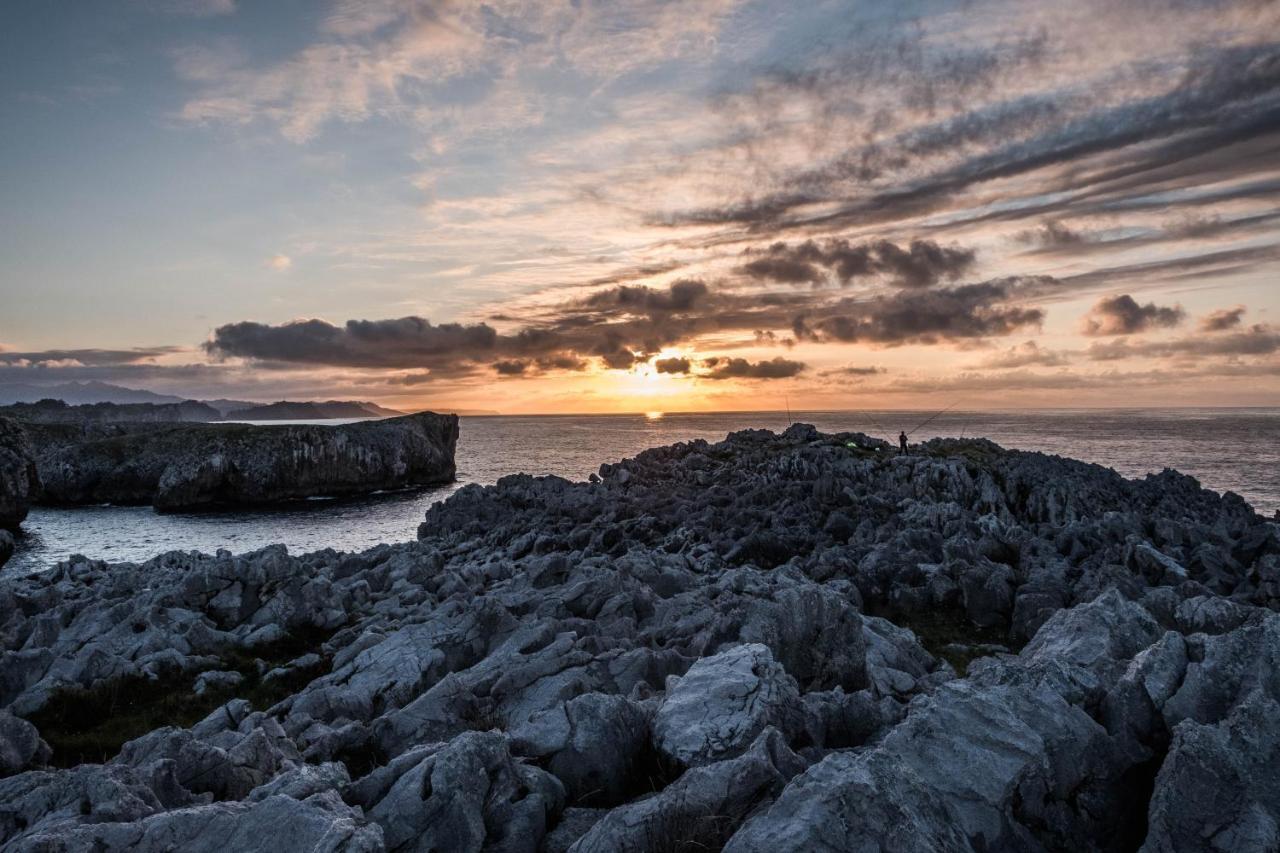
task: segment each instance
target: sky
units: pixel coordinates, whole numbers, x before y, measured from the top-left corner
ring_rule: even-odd
[[[482,408],[507,413],[981,407],[1280,405],[1280,3],[1257,0],[818,2],[521,0],[410,2],[402,0],[88,0],[80,3],[10,0],[0,7],[0,384],[98,380],[200,399],[369,399],[400,409]]]

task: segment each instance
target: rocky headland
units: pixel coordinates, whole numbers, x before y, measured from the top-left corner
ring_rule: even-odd
[[[455,477],[454,455],[458,433],[457,416],[426,413],[340,426],[75,422],[27,424],[41,484],[40,502],[53,505],[99,504],[150,504],[162,511],[262,504],[319,496],[339,496],[447,482]]]
[[[975,441],[933,440],[904,458],[862,434],[822,435],[800,424],[780,436],[760,430],[653,450],[603,469],[589,484],[514,475],[491,487],[468,486],[429,511],[414,542],[349,553],[166,554],[139,566],[74,559],[38,576],[0,582],[0,841],[5,850],[542,851],[1162,851],[1275,850],[1280,843],[1280,557],[1277,528],[1232,494],[1216,495],[1175,471],[1129,481],[1104,468]]]

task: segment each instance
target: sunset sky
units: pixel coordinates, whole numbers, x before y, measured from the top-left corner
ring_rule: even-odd
[[[1280,3],[1179,0],[1119,2],[806,2],[522,0],[447,2],[248,0],[7,1],[0,10],[0,383],[46,384],[91,379],[197,398],[374,400],[400,409],[465,407],[514,412],[1030,406],[1280,405]]]

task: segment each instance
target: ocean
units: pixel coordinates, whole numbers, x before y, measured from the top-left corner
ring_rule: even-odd
[[[1070,456],[1113,468],[1131,478],[1171,467],[1196,477],[1209,489],[1235,491],[1267,517],[1280,510],[1280,408],[1230,409],[1176,409],[1158,410],[947,411],[925,423],[932,413],[911,411],[671,414],[599,416],[503,416],[462,418],[457,454],[458,482],[446,486],[348,499],[314,500],[268,509],[161,515],[146,507],[32,508],[17,551],[2,571],[5,575],[43,570],[75,554],[115,561],[141,561],[168,550],[245,551],[284,542],[293,554],[327,548],[357,552],[381,543],[411,540],[427,508],[468,483],[490,484],[511,473],[554,474],[574,480],[584,479],[606,462],[617,461],[651,447],[700,438],[714,441],[742,428],[784,429],[791,420],[813,424],[824,432],[859,431],[895,442],[899,430],[914,431],[913,443],[935,436],[984,436],[1006,447]]]

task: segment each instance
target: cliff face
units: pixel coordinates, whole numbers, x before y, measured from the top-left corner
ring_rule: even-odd
[[[454,453],[458,434],[457,417],[422,413],[393,419],[340,426],[304,425],[285,426],[120,424],[114,425],[32,425],[31,430],[37,451],[37,464],[44,484],[43,501],[53,504],[115,503],[124,504],[151,503],[159,510],[172,511],[228,505],[262,504],[316,496],[337,496],[451,481],[455,475]]]
[[[75,559],[38,576],[0,580],[0,709],[0,755],[12,756],[0,777],[0,844],[4,849],[362,851],[808,851],[1276,850],[1280,834],[1280,546],[1276,528],[1234,495],[1214,495],[1175,471],[1133,481],[1096,466],[974,442],[933,441],[906,457],[863,435],[823,436],[799,424],[780,436],[758,431],[648,451],[580,484],[552,477],[511,476],[490,487],[468,486],[428,512],[417,541],[357,553],[292,555],[279,546],[244,555],[171,552],[139,566]],[[183,697],[182,717],[153,715]]]
[[[0,529],[16,530],[27,514],[29,506],[39,492],[40,484],[35,463],[34,451],[23,427],[15,421],[0,416]]]
[[[0,566],[4,565],[13,552],[15,544],[11,531],[16,531],[20,523],[26,518],[30,504],[34,500],[40,489],[33,449],[21,424],[0,416]]]

